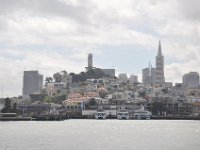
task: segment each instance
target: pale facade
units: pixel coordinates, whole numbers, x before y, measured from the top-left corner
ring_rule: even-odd
[[[196,72],[190,72],[190,73],[183,75],[183,85],[184,87],[193,88],[199,88],[199,74]]]

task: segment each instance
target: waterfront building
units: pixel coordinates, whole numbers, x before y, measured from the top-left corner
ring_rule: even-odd
[[[23,82],[23,98],[25,98],[25,99],[29,98],[29,95],[32,94],[37,94],[41,93],[41,92],[43,88],[43,75],[39,74],[39,72],[37,71],[24,71]]]
[[[156,67],[155,82],[157,84],[163,84],[165,83],[164,70],[164,55],[163,57],[161,47],[161,43],[159,40],[158,53],[156,57]]]
[[[184,87],[193,88],[199,88],[199,74],[196,72],[190,72],[190,73],[183,75],[183,85]]]

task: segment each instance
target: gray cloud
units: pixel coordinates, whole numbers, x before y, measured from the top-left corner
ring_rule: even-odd
[[[37,17],[68,17],[76,21],[80,22],[84,22],[88,21],[88,18],[89,10],[86,6],[86,5],[77,6],[70,4],[65,3],[64,1],[54,0],[1,0],[0,5],[0,15],[6,15],[11,16],[15,14],[19,14],[20,13],[23,17],[23,14],[29,14],[31,18],[32,17],[36,16]]]
[[[181,15],[184,15],[182,16],[189,20],[198,21],[200,21],[200,11],[199,7],[200,5],[200,1],[198,0],[178,0],[179,4],[178,2],[178,7],[180,11]]]

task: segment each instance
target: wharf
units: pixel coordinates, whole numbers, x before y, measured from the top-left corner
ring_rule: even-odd
[[[0,121],[31,121],[32,119],[32,117],[0,117]]]
[[[60,121],[64,120],[69,119],[68,116],[64,115],[33,115],[32,117],[33,119],[31,120],[38,121]]]

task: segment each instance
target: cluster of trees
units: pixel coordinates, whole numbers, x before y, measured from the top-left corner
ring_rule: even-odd
[[[54,82],[52,81],[57,82],[62,82],[63,77],[67,77],[65,76],[69,75],[73,78],[72,79],[73,84],[74,82],[78,83],[79,82],[83,82],[87,80],[88,79],[95,78],[93,79],[98,79],[104,77],[108,77],[108,75],[107,75],[99,68],[93,68],[95,69],[87,70],[89,71],[78,73],[80,74],[70,73],[68,75],[67,71],[63,71],[55,73],[53,76],[54,77],[46,77],[46,82]]]
[[[5,100],[4,98],[5,104],[5,105],[3,109],[0,111],[3,113],[16,113],[17,111],[17,105],[18,104],[14,103],[12,108],[11,106],[11,99],[10,98],[6,98]]]
[[[109,76],[105,74],[101,69],[97,68],[89,70],[88,71],[79,73],[80,74],[70,73],[70,74],[72,77],[72,82],[77,82],[75,83],[82,82],[83,82],[87,80],[88,79],[95,78],[93,79],[98,79],[103,77],[107,77]]]
[[[58,72],[53,74],[53,77],[46,77],[45,81],[48,82],[53,82],[54,81],[59,83],[62,82],[63,77],[66,77],[67,75],[67,71],[63,70],[65,71]]]
[[[46,96],[43,100],[44,102],[51,103],[62,104],[62,101],[66,100],[67,95],[65,94],[63,95],[58,95],[50,96]]]

